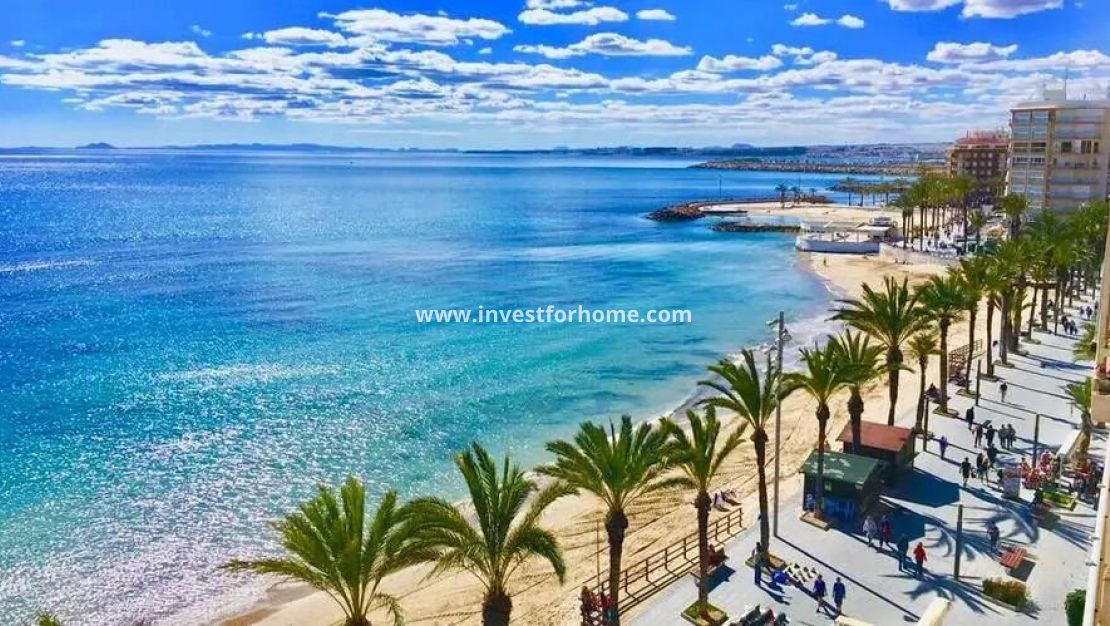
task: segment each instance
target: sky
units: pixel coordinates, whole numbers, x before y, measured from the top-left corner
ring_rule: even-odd
[[[1110,80],[1110,0],[701,0],[162,0],[5,0],[0,25],[0,146],[70,146],[102,140],[120,146],[247,142],[279,143],[308,142],[349,146],[505,149],[629,145],[762,145],[948,141],[972,129],[1005,127],[1008,107],[1067,80],[1071,97],[1106,98]]]

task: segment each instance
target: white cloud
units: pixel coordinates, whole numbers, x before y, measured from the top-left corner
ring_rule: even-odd
[[[491,47],[485,47],[478,50],[478,54],[483,55],[489,55],[493,52]]]
[[[269,31],[259,34],[249,34],[254,38],[262,39],[268,44],[278,46],[321,46],[335,47],[347,45],[347,40],[343,35],[327,30],[299,27],[289,27]]]
[[[811,47],[806,47],[789,46],[781,43],[777,43],[772,45],[772,54],[779,56],[787,56],[802,57],[811,55],[815,52]]]
[[[195,34],[201,37],[207,38],[212,35],[212,31],[204,28],[196,24],[190,25],[190,31]]]
[[[799,5],[795,4],[791,3],[793,4],[785,4],[783,5],[783,9],[787,11],[792,12],[797,10]]]
[[[428,45],[454,45],[464,38],[492,40],[500,38],[510,32],[508,28],[496,21],[480,18],[456,19],[440,15],[409,14],[403,15],[380,9],[362,9],[346,11],[338,14],[321,13],[320,17],[332,18],[340,29],[348,33],[364,37],[369,41],[418,43]]]
[[[12,40],[8,43],[13,47],[19,48],[25,46],[25,40]]]
[[[807,12],[789,22],[793,26],[820,26],[830,23],[831,20],[821,17],[814,13]]]
[[[1018,48],[1016,44],[1005,46],[997,46],[983,42],[977,42],[966,44],[951,42],[938,42],[927,55],[927,60],[939,63],[951,64],[992,61],[1004,59],[1013,54]]]
[[[622,11],[613,7],[592,7],[588,9],[566,13],[559,13],[543,8],[527,9],[518,15],[518,20],[525,24],[538,26],[553,25],[582,25],[595,26],[604,22],[623,22],[628,20],[628,15]]]
[[[844,14],[836,20],[837,24],[843,27],[854,29],[860,29],[864,28],[865,24],[864,20],[856,16],[849,14]]]
[[[767,55],[760,57],[748,57],[732,55],[727,55],[721,59],[710,56],[703,56],[697,66],[698,71],[713,73],[724,73],[740,71],[768,71],[780,67],[784,64],[777,56]]]
[[[545,45],[519,45],[514,47],[514,51],[541,55],[553,59],[562,59],[589,54],[595,54],[605,56],[685,56],[693,53],[689,47],[681,47],[660,39],[638,40],[614,33],[599,33],[588,36],[580,42],[562,48]]]
[[[890,7],[897,11],[937,11],[962,4],[961,16],[970,18],[974,17],[1006,19],[1041,11],[1061,8],[1064,0],[886,0]]]
[[[790,25],[806,27],[822,26],[835,23],[843,27],[854,29],[859,29],[863,28],[865,24],[864,20],[850,14],[845,14],[834,20],[831,18],[825,18],[811,12],[806,12],[801,15],[790,22]]]
[[[646,9],[635,12],[636,17],[641,20],[666,21],[675,21],[676,17],[672,14],[664,9]]]

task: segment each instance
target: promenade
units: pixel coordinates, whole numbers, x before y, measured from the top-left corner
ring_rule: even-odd
[[[924,575],[919,580],[910,572],[901,572],[891,550],[868,547],[859,527],[833,527],[825,531],[800,520],[800,496],[782,501],[779,535],[771,540],[772,554],[817,570],[831,586],[839,575],[848,587],[844,615],[882,626],[915,623],[936,597],[953,602],[944,623],[955,625],[1065,624],[1063,604],[1068,591],[1086,586],[1086,557],[1094,524],[1094,509],[1081,501],[1073,511],[1054,509],[1055,519],[1038,527],[1028,512],[1033,492],[1023,488],[1020,501],[1003,498],[995,483],[981,483],[974,475],[963,489],[959,464],[966,456],[973,464],[979,452],[962,416],[975,400],[954,394],[950,386],[950,407],[960,412],[960,419],[931,414],[929,426],[936,440],[945,435],[950,443],[944,460],[934,439],[925,452],[919,439],[914,467],[895,488],[885,488],[880,507],[891,515],[895,539],[905,532],[912,548],[921,540],[928,554]],[[1074,338],[1036,331],[1033,338],[1041,343],[1022,342],[1023,355],[1010,355],[1010,367],[996,367],[996,374],[1010,385],[1005,403],[1000,399],[999,382],[982,381],[980,404],[975,408],[976,422],[990,420],[996,427],[1012,424],[1019,435],[1013,450],[998,450],[1001,463],[1013,466],[1032,453],[1036,414],[1040,414],[1040,450],[1054,450],[1074,437],[1080,418],[1065,396],[1066,384],[1082,381],[1092,371],[1089,363],[1072,362]],[[756,604],[786,612],[792,625],[825,625],[833,622],[830,611],[818,611],[816,602],[797,587],[773,589],[765,579],[763,587],[755,587],[751,569],[743,563],[758,539],[758,524],[752,525],[725,547],[733,569],[718,577],[709,599],[736,619],[743,610]],[[1032,603],[1023,614],[983,596],[981,589],[985,578],[1011,579],[991,550],[987,534],[987,522],[994,522],[1001,531],[1001,544],[1021,546],[1028,551],[1027,561],[1011,573],[1028,584]],[[685,624],[679,613],[696,599],[695,581],[687,576],[661,592],[635,612],[631,623],[640,625]],[[964,505],[960,579],[954,578],[958,506]],[[1097,430],[1091,446],[1092,457],[1099,458],[1107,442]],[[882,421],[886,407],[868,406],[864,419]],[[901,416],[899,425],[912,426],[913,410]]]

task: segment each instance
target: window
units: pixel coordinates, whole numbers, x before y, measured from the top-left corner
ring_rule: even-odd
[[[1069,153],[1073,152],[1073,141],[1060,141],[1059,152],[1062,153]]]

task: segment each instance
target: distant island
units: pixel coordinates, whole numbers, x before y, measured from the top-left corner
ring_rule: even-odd
[[[107,150],[116,149],[115,146],[108,143],[100,142],[95,142],[79,146],[75,149],[82,150]]]

